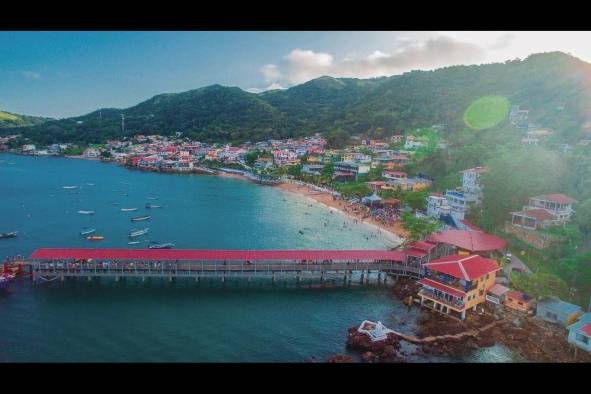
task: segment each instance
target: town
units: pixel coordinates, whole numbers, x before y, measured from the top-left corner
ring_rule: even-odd
[[[350,145],[342,149],[329,149],[325,138],[319,133],[307,138],[246,142],[238,146],[226,144],[208,144],[183,138],[181,132],[172,137],[153,134],[108,141],[101,145],[84,147],[69,143],[38,147],[32,143],[14,147],[18,134],[0,138],[0,151],[42,156],[63,156],[114,162],[131,169],[173,173],[224,174],[238,175],[259,183],[270,185],[289,183],[330,195],[338,208],[361,221],[368,220],[385,230],[394,232],[405,240],[400,247],[408,264],[420,264],[421,272],[417,292],[411,296],[419,305],[458,320],[466,319],[468,313],[481,314],[484,306],[498,312],[499,308],[531,316],[563,326],[569,343],[580,349],[591,351],[591,314],[582,307],[555,297],[535,297],[514,285],[511,279],[515,276],[527,276],[533,271],[510,249],[507,241],[498,236],[486,233],[468,219],[470,212],[481,205],[483,197],[481,178],[488,168],[481,166],[465,169],[460,173],[461,185],[441,191],[432,191],[433,177],[419,172],[411,175],[407,168],[437,150],[445,150],[450,144],[438,134],[448,126],[438,125],[395,134],[383,140],[352,136]],[[561,238],[543,230],[569,223],[574,213],[575,199],[556,191],[549,194],[530,196],[519,211],[511,212],[505,223],[504,232],[540,251],[561,242]],[[552,135],[552,131],[535,125],[523,126],[528,113],[514,106],[509,117],[514,127],[527,129],[523,145],[537,145],[541,139]],[[363,329],[372,338],[386,336]],[[557,149],[568,150],[568,146],[561,145]]]

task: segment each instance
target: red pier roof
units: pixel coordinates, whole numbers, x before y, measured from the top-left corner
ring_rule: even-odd
[[[395,250],[390,251],[386,250],[223,250],[175,249],[105,249],[83,248],[41,248],[34,251],[29,258],[33,260],[64,260],[73,259],[122,260],[157,260],[161,261],[170,260],[217,260],[333,260],[375,260],[404,261],[405,256],[403,252]]]

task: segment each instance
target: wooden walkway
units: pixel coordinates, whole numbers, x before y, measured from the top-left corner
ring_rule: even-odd
[[[436,336],[430,336],[422,338],[419,338],[415,336],[405,334],[392,330],[394,334],[407,341],[413,343],[428,343],[437,341],[442,340],[455,340],[460,339],[464,337],[477,337],[480,333],[498,325],[506,322],[506,319],[502,319],[490,323],[482,327],[476,329],[468,330],[464,332],[456,334],[448,334]]]

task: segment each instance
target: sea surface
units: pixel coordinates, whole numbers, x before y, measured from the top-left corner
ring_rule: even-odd
[[[84,362],[95,361],[288,362],[323,361],[332,355],[345,353],[346,330],[366,319],[381,321],[387,326],[411,333],[418,313],[417,307],[409,311],[383,287],[363,286],[319,288],[316,283],[305,283],[299,288],[289,281],[280,281],[273,287],[268,280],[250,281],[234,279],[226,282],[179,280],[173,283],[154,279],[143,282],[131,279],[118,282],[107,280],[54,282],[34,285],[26,278],[19,278],[8,290],[0,290],[0,361],[77,361]],[[149,241],[172,242],[179,248],[226,249],[373,249],[394,246],[393,241],[374,229],[346,218],[304,198],[276,188],[256,185],[242,179],[197,175],[174,175],[131,171],[113,164],[75,159],[0,154],[0,232],[19,231],[18,238],[0,240],[0,257],[20,255],[27,257],[38,247],[146,247]],[[499,346],[483,350],[465,360],[413,356],[413,346],[405,346],[409,361],[512,361],[511,353]],[[139,245],[128,245],[128,233],[131,228],[150,228]],[[93,228],[106,239],[96,242],[88,241],[78,233],[85,228]],[[151,214],[151,220],[132,223],[129,217]],[[145,203],[164,205],[161,209],[145,209]],[[77,210],[94,210],[96,215],[80,215]],[[121,208],[138,208],[137,212],[122,212]],[[64,189],[63,186],[79,186],[75,189]]]

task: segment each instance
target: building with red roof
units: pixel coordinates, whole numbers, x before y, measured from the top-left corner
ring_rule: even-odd
[[[419,295],[422,305],[457,318],[464,319],[467,310],[471,308],[475,311],[478,304],[485,303],[487,291],[495,285],[496,272],[501,269],[495,261],[478,255],[471,255],[467,256],[455,254],[433,260],[423,265],[424,270],[423,277],[418,283],[422,285]]]
[[[527,312],[534,308],[535,303],[535,299],[528,296],[524,293],[516,290],[512,290],[505,293],[505,298],[504,305],[508,308],[523,312]]]
[[[501,251],[506,248],[507,242],[501,238],[480,231],[456,230],[445,230],[445,231],[433,234],[428,237],[427,241],[434,243],[441,244],[441,251],[437,254],[442,255],[451,254],[454,250],[461,254],[479,254],[488,256],[494,252]]]

